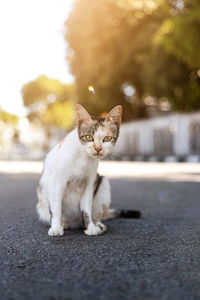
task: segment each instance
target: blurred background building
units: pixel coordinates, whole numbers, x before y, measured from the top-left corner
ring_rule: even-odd
[[[130,122],[122,125],[120,138],[115,148],[115,154],[114,152],[115,159],[143,161],[150,161],[179,162],[183,161],[194,162],[199,162],[200,156],[200,113],[195,113],[191,114],[170,114],[169,116],[152,118],[152,119]]]
[[[199,161],[200,145],[200,6],[199,0],[59,0],[29,1],[29,5],[25,0],[16,3],[10,0],[0,4],[0,12],[2,44],[1,67],[0,76],[3,83],[1,90],[0,111],[0,159],[39,159],[69,131],[75,126],[75,103],[81,103],[92,115],[104,115],[114,106],[120,103],[123,107],[123,122],[120,138],[111,159],[157,161]],[[93,92],[88,90],[88,86],[93,86]],[[13,8],[11,12],[10,1]]]

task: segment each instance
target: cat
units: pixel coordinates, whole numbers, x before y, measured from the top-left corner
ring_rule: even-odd
[[[140,217],[139,211],[118,211],[110,208],[111,198],[110,186],[107,178],[100,176],[97,172],[98,163],[100,159],[108,155],[112,150],[118,138],[122,115],[122,107],[119,105],[114,107],[105,118],[90,116],[84,107],[79,104],[76,105],[77,123],[77,128],[73,130],[57,145],[50,151],[46,157],[43,171],[37,189],[38,200],[37,207],[37,211],[41,220],[47,222],[50,226],[48,232],[49,236],[62,236],[64,233],[64,229],[83,227],[86,235],[100,235],[107,230],[106,226],[102,223],[102,220],[118,217]]]

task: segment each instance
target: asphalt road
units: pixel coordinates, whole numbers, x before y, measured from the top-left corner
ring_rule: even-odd
[[[38,222],[35,211],[36,199],[35,190],[38,174],[0,174],[0,295],[0,299],[32,299],[36,300],[45,299],[132,299],[187,300],[200,299],[200,182],[170,182],[162,180],[123,179],[111,179],[113,202],[113,206],[120,208],[139,209],[142,213],[141,220],[127,219],[119,219],[107,221],[108,232],[102,236],[95,237],[85,236],[81,230],[68,231],[63,237],[49,237],[45,226]]]

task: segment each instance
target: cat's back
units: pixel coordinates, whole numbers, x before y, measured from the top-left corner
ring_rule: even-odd
[[[57,144],[47,155],[44,162],[44,172],[47,173],[52,174],[56,174],[59,170],[59,172],[68,165],[73,162],[74,159],[78,148],[78,141],[79,143],[77,129],[74,129],[64,137],[62,141]]]

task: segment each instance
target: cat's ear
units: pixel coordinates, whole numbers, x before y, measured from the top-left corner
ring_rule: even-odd
[[[120,105],[116,106],[110,111],[106,117],[105,121],[106,120],[108,122],[112,121],[112,120],[119,124],[120,125],[122,117],[122,107],[123,106]]]
[[[77,118],[78,122],[92,122],[92,120],[89,114],[83,106],[79,104],[77,104],[76,107]]]

